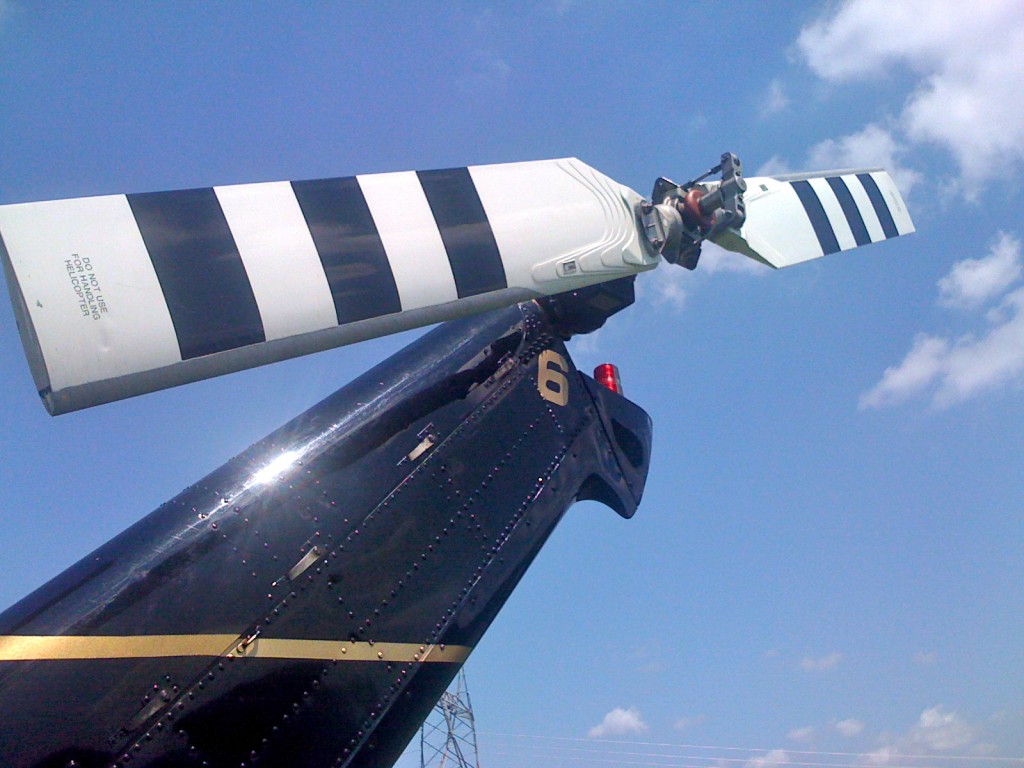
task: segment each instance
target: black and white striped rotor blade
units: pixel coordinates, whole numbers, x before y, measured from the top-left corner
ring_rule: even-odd
[[[558,293],[653,268],[658,259],[642,245],[636,223],[640,196],[574,158],[557,160],[292,182],[265,183],[0,206],[0,250],[24,345],[39,393],[51,414],[61,413],[423,325],[539,296]]]
[[[775,268],[781,268],[823,256],[914,232],[914,226],[901,195],[889,174],[882,169],[859,169],[766,177],[750,177],[746,179],[746,221],[739,230],[727,230],[712,239],[722,247],[744,254]]]

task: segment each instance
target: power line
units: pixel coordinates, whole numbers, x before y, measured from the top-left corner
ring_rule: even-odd
[[[558,754],[550,755],[531,755],[531,759],[570,761],[592,764],[602,764],[622,766],[641,766],[647,768],[707,768],[719,765],[718,761],[711,758],[698,758],[712,762],[696,763],[679,762],[683,757],[670,762],[657,762],[637,760],[626,760]],[[800,765],[804,766],[829,765],[816,763],[796,763],[778,759],[771,755],[754,756],[748,761],[743,761],[748,765],[774,768],[781,766]],[[896,763],[876,763],[881,768],[929,768],[929,764],[916,762],[912,764]],[[519,758],[523,756],[521,752],[505,752],[498,750],[490,750],[489,754]],[[843,768],[855,768],[866,763],[853,763],[843,764]],[[758,763],[761,758],[764,762]]]
[[[678,755],[678,756],[654,753],[628,752],[602,752],[598,750],[592,750],[596,755],[565,754],[569,752],[584,752],[588,750],[575,750],[563,748],[553,750],[543,747],[529,749],[529,756],[533,762],[539,759],[595,763],[626,766],[648,766],[652,768],[707,768],[721,766],[724,761],[746,765],[762,765],[766,768],[775,768],[779,766],[799,766],[803,768],[849,768],[856,763],[837,763],[784,760],[782,754],[763,754],[753,755],[748,758],[726,758],[711,756]],[[901,763],[885,763],[885,768],[929,768],[927,763],[916,762],[912,765]],[[489,753],[495,755],[523,757],[523,750],[508,752],[491,749]],[[638,759],[643,757],[657,758],[650,760]],[[680,762],[698,760],[703,762]],[[903,756],[896,755],[897,760]]]
[[[610,745],[603,749],[563,746],[555,744],[527,745],[527,749],[546,749],[558,752],[561,758],[578,761],[615,762],[625,765],[671,766],[675,768],[708,768],[708,763],[748,763],[762,759],[769,765],[800,766],[804,768],[847,768],[851,764],[808,760],[791,760],[789,756],[862,759],[872,757],[871,753],[789,749],[783,748],[763,748],[604,739],[490,732],[483,731],[480,735],[502,738],[536,741],[561,742]],[[903,766],[889,764],[887,768],[924,768],[946,764],[951,761],[1024,766],[1024,758],[975,755],[904,754],[898,752],[891,755],[892,760],[930,761],[923,765]],[[678,763],[644,762],[607,760],[576,755],[570,753],[585,753],[596,755],[678,760],[705,761],[699,765],[683,766]],[[706,751],[714,754],[677,754],[662,752],[637,752],[623,751],[613,747],[623,747]],[[744,757],[726,757],[727,753],[744,753]]]

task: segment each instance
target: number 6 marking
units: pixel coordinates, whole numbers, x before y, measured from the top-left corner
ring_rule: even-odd
[[[566,375],[569,371],[569,367],[565,358],[553,350],[548,349],[543,351],[538,358],[538,389],[542,398],[559,406],[565,406],[569,400],[569,383]]]

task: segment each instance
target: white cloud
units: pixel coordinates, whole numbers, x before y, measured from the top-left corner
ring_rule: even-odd
[[[1020,277],[1024,268],[1022,264],[1020,241],[1006,233],[1000,233],[999,238],[988,255],[979,259],[966,259],[956,263],[948,274],[939,281],[940,301],[943,305],[968,309],[977,307],[996,296],[1001,294]]]
[[[889,746],[864,754],[858,762],[875,766],[885,766],[890,764],[894,759],[899,763],[899,753],[895,748]]]
[[[710,120],[705,112],[699,110],[695,110],[686,121],[689,131],[694,134],[703,134],[707,129],[710,124]]]
[[[687,282],[693,279],[693,272],[672,264],[664,263],[657,269],[649,273],[650,277],[643,277],[635,283],[635,289],[638,302],[651,300],[657,307],[666,307],[675,311],[681,311],[685,306],[688,294]]]
[[[807,168],[814,170],[844,169],[879,166],[888,170],[903,195],[908,197],[914,186],[923,179],[920,173],[902,165],[900,158],[906,148],[897,141],[889,131],[872,122],[860,131],[837,139],[828,139],[813,146],[808,153]]]
[[[1019,289],[1006,298],[999,308],[1000,312],[992,315],[998,317],[1003,311],[1010,316],[1005,322],[997,324],[981,337],[967,334],[953,341],[921,335],[899,365],[886,371],[880,382],[860,397],[860,408],[880,408],[902,402],[932,385],[937,385],[931,400],[936,407],[945,408],[1006,384],[1019,381],[1024,373],[1024,289]]]
[[[767,117],[781,112],[787,108],[790,102],[788,96],[786,95],[781,81],[777,79],[773,79],[770,84],[768,90],[762,99],[761,108],[761,113],[762,117]]]
[[[930,666],[936,664],[938,660],[938,654],[933,651],[928,652],[920,651],[915,653],[913,659],[914,663],[923,666]]]
[[[895,138],[892,132],[872,122],[860,131],[834,139],[827,139],[812,146],[798,169],[794,169],[787,160],[777,155],[773,156],[756,170],[754,176],[773,176],[789,174],[797,170],[819,171],[874,167],[882,167],[891,174],[902,194],[906,197],[923,178],[919,172],[903,164],[902,158],[907,148]]]
[[[885,370],[880,382],[861,396],[859,404],[862,409],[882,407],[901,403],[928,387],[942,373],[949,350],[949,343],[946,339],[931,337],[921,334],[916,338],[912,347],[902,362]]]
[[[933,751],[961,750],[972,744],[977,738],[975,731],[967,722],[956,713],[947,711],[940,705],[923,711],[916,726],[908,733],[908,740],[912,743]]]
[[[844,654],[838,652],[834,652],[822,657],[806,657],[800,661],[800,668],[806,671],[826,671],[838,667],[844,658]]]
[[[705,719],[704,714],[691,717],[683,717],[678,719],[674,724],[674,729],[681,731],[688,731],[704,723]]]
[[[759,166],[753,176],[772,176],[789,174],[794,172],[790,165],[782,158],[778,155],[774,155]]]
[[[587,731],[590,738],[597,738],[616,737],[643,734],[649,730],[648,725],[643,721],[639,711],[634,707],[625,708],[616,707],[605,715],[601,723]]]
[[[992,327],[987,334],[979,338],[969,335],[963,336],[951,347],[934,401],[937,406],[944,407],[964,401],[981,393],[1018,380],[1024,372],[1024,289],[1019,289],[1007,297],[993,317],[999,317],[1004,311],[1009,319]]]
[[[657,307],[679,313],[686,307],[690,293],[703,277],[725,273],[752,275],[761,275],[771,271],[771,269],[745,256],[724,249],[706,240],[703,244],[697,270],[691,271],[677,265],[665,263],[643,276],[634,284],[638,303],[652,303]]]
[[[770,268],[746,256],[725,249],[706,240],[702,245],[702,249],[698,269],[702,274],[735,273],[757,275],[763,275],[772,271]]]
[[[1019,381],[1024,370],[1024,289],[1020,289],[1008,296],[993,317],[1008,316],[1006,320],[992,326],[987,333],[979,337],[968,333],[951,342],[945,339],[921,337],[901,365],[886,371],[881,382],[863,396],[861,402],[862,407],[868,408],[899,403],[933,384],[937,384],[932,400],[936,407],[948,407],[1004,385]]]
[[[572,337],[569,343],[569,348],[573,357],[582,358],[592,358],[597,356],[601,353],[603,346],[601,337],[604,331],[604,327],[586,334],[578,334]]]
[[[959,756],[986,755],[992,754],[995,745],[981,741],[982,733],[979,727],[970,723],[956,712],[950,711],[939,705],[923,711],[916,722],[906,733],[898,735],[889,734],[883,737],[883,746],[861,756],[857,762],[862,765],[893,766],[905,765],[910,761],[931,756],[944,756],[947,760]]]
[[[1022,162],[1024,155],[1024,55],[1024,5],[1017,0],[987,0],[983,3],[963,3],[958,0],[848,0],[836,11],[803,28],[797,44],[812,70],[825,81],[836,82],[881,78],[897,67],[907,68],[921,77],[899,116],[900,127],[912,141],[942,145],[956,158],[967,193],[976,193],[983,182],[1004,176],[1006,160]]]
[[[863,731],[865,726],[863,722],[852,718],[848,718],[835,723],[836,730],[843,736],[849,738],[859,735]]]
[[[880,382],[860,397],[860,408],[865,409],[898,404],[931,389],[933,406],[947,407],[999,387],[1020,382],[1024,376],[1024,288],[1019,288],[1001,298],[1000,304],[984,315],[990,326],[980,335],[968,333],[952,338],[919,334],[903,361],[885,371]],[[1020,276],[1021,242],[1003,233],[992,247],[989,257],[960,261],[939,281],[940,303],[949,306],[976,306],[1001,292]]]
[[[801,743],[810,743],[813,739],[815,734],[815,730],[813,726],[807,726],[791,729],[787,734],[787,738],[793,741]]]
[[[745,768],[773,768],[777,766],[784,766],[792,764],[791,758],[786,751],[777,749],[770,751],[763,755],[751,759],[745,764]]]

